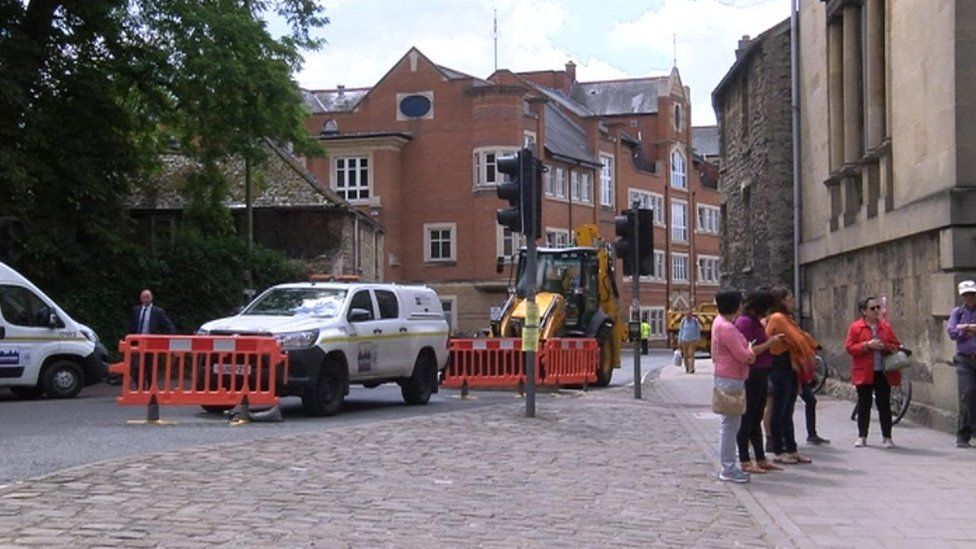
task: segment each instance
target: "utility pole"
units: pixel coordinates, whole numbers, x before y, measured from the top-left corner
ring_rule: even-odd
[[[639,286],[640,271],[639,267],[640,233],[640,225],[637,214],[640,202],[636,200],[632,203],[631,210],[633,212],[632,239],[633,244],[630,251],[632,268],[632,298],[631,307],[632,315],[638,326],[638,336],[634,342],[634,399],[642,399],[641,366],[641,348],[640,325],[642,321],[640,313]]]

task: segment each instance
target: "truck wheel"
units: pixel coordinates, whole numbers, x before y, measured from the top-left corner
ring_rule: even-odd
[[[421,355],[416,362],[411,377],[400,382],[401,392],[403,398],[406,403],[412,405],[420,405],[427,404],[436,386],[437,380],[437,370],[436,365],[429,355]]]
[[[15,387],[10,387],[11,392],[19,399],[27,400],[31,400],[39,398],[43,394],[43,390],[39,387],[35,386],[17,386]]]
[[[70,361],[63,360],[55,362],[44,371],[41,384],[45,393],[51,398],[62,399],[75,397],[80,391],[83,385],[83,380],[82,373],[78,365]]]
[[[309,415],[321,417],[335,415],[342,408],[345,392],[345,378],[341,373],[341,367],[338,363],[327,362],[323,366],[314,385],[308,388],[302,398],[302,404],[304,409]]]

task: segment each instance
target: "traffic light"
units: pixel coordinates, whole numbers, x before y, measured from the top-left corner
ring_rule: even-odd
[[[638,238],[638,248],[637,252],[638,270],[640,276],[654,275],[653,232],[653,210],[642,208],[637,210]]]
[[[637,221],[637,217],[634,210],[625,210],[620,213],[622,214],[614,217],[615,233],[619,238],[614,243],[615,255],[623,261],[623,275],[630,276],[633,271],[633,255],[636,250],[635,243],[633,242]]]
[[[542,171],[531,150],[526,148],[514,155],[497,158],[497,171],[508,176],[508,181],[497,185],[496,190],[498,198],[509,201],[510,208],[499,209],[497,213],[497,222],[515,233],[523,233],[527,238],[535,240],[541,231],[541,201]]]
[[[25,229],[23,224],[18,218],[10,217],[0,217],[0,261],[7,262],[17,262],[23,254],[23,240],[25,233]]]

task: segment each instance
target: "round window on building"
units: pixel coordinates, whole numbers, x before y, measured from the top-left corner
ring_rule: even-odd
[[[423,95],[411,95],[403,98],[400,102],[399,108],[402,115],[406,117],[417,118],[427,116],[431,109],[432,105],[431,100],[427,97]]]

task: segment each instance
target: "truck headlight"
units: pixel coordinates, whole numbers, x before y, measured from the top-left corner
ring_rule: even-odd
[[[278,334],[273,337],[279,344],[282,350],[302,349],[312,347],[318,339],[319,333],[318,329]]]
[[[93,331],[85,330],[80,330],[84,337],[94,344],[98,344],[99,340],[97,336]]]

